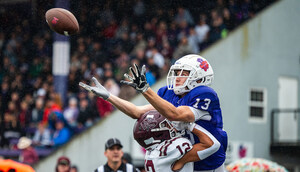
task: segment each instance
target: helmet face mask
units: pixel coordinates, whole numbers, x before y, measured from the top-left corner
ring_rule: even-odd
[[[166,140],[177,137],[181,136],[183,133],[179,133],[167,119],[160,114],[155,110],[151,111],[149,111],[142,115],[136,122],[134,126],[133,132],[134,138],[140,145],[146,149],[150,149],[154,145],[158,144]]]
[[[182,93],[187,92],[189,91],[187,87],[189,80],[190,80],[193,78],[191,77],[193,73],[190,71],[182,69],[177,69],[176,66],[172,66],[170,70],[168,75],[167,80],[168,89],[173,89],[175,93]],[[181,78],[182,81],[185,77],[185,79],[184,83],[180,84],[179,86],[177,82],[176,82],[178,78]],[[188,75],[183,75],[183,72],[186,71],[190,74]]]
[[[191,55],[187,55],[181,58],[175,62],[175,64],[171,66],[167,77],[167,81],[168,89],[170,90],[174,90],[174,94],[181,95],[192,90],[194,88],[203,85],[210,85],[213,79],[213,72],[212,68],[206,59],[198,55],[193,54]],[[184,83],[180,85],[176,84],[177,77],[185,77],[187,78],[185,82]],[[189,75],[187,76],[181,76],[183,72],[184,71],[189,71]]]

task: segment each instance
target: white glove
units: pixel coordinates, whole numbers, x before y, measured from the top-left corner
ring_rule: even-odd
[[[79,83],[79,87],[80,86],[88,91],[92,92],[98,96],[99,97],[103,98],[105,100],[109,98],[110,94],[98,81],[95,77],[92,77],[93,82],[95,83],[96,87],[93,87],[85,84],[81,82]]]
[[[172,124],[173,126],[177,131],[186,130],[192,131],[196,124],[193,122],[188,122],[176,121],[172,121]]]

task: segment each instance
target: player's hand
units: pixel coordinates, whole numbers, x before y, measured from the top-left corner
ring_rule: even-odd
[[[178,161],[174,161],[176,162],[172,164],[171,167],[173,172],[180,172],[183,167],[185,164],[186,163],[179,161],[181,160],[176,160]]]
[[[132,76],[131,76],[126,73],[124,74],[124,78],[125,77],[131,81],[127,81],[121,80],[121,83],[124,84],[131,86],[137,90],[138,91],[142,93],[148,90],[149,86],[149,84],[147,82],[145,74],[146,70],[146,66],[144,65],[143,64],[141,72],[136,64],[134,64],[135,68],[135,71],[131,66],[129,69],[131,72]]]
[[[110,94],[98,81],[94,76],[92,79],[96,86],[94,87],[87,85],[81,82],[79,83],[79,87],[80,86],[88,91],[92,92],[98,96],[99,97],[103,98],[105,100],[109,98]]]
[[[190,122],[176,121],[171,121],[172,124],[174,128],[178,131],[187,130],[192,131],[196,124],[194,122]]]

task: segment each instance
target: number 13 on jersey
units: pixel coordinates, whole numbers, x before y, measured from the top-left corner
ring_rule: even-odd
[[[205,98],[204,101],[205,102],[203,106],[200,107],[204,110],[207,110],[209,106],[210,102],[211,104],[211,99]],[[200,101],[200,98],[198,98],[197,97],[196,102],[193,106],[193,107],[198,109],[198,105]]]

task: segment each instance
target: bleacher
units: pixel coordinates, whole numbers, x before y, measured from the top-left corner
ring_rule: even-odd
[[[185,53],[199,53],[217,41],[225,37],[240,24],[254,17],[261,10],[273,2],[273,0],[259,1],[252,0],[247,2],[242,0],[234,1],[201,1],[197,2],[175,1],[170,2],[144,1],[144,13],[135,13],[135,4],[131,1],[120,3],[116,1],[105,1],[104,5],[96,1],[71,1],[70,9],[78,19],[80,26],[80,33],[70,38],[71,48],[70,61],[71,65],[69,74],[67,101],[74,96],[78,101],[77,107],[82,102],[86,100],[90,105],[89,109],[95,109],[88,118],[79,114],[75,126],[71,126],[71,131],[78,131],[72,134],[76,136],[83,131],[84,132],[92,126],[97,125],[114,111],[113,107],[107,109],[102,106],[103,100],[93,97],[89,97],[87,93],[77,87],[79,81],[89,82],[92,76],[96,76],[104,85],[109,79],[113,79],[115,87],[119,89],[119,94],[127,90],[129,95],[122,95],[128,100],[135,97],[136,93],[124,86],[118,84],[124,72],[132,62],[146,63],[153,75],[156,82],[167,72],[162,69],[167,68],[176,59],[165,56],[176,52],[181,55]],[[57,106],[61,115],[68,106],[68,101],[63,102],[53,89],[52,58],[52,45],[53,41],[52,32],[47,26],[43,17],[46,10],[55,7],[53,1],[35,0],[37,1],[6,1],[0,2],[1,23],[0,30],[0,50],[1,66],[0,71],[1,93],[1,143],[0,156],[17,160],[21,151],[15,148],[19,138],[12,138],[5,140],[5,132],[11,130],[17,131],[22,136],[33,137],[39,122],[49,123],[48,118],[33,119],[32,112],[36,107],[36,101],[41,97],[44,102],[43,110],[47,109],[47,103],[53,101]],[[195,39],[191,33],[190,29],[195,29],[202,15],[210,30],[202,42],[188,41],[188,47],[197,46],[197,50],[190,48],[183,52],[179,52],[180,48],[184,39],[191,40]],[[182,7],[191,17],[194,21],[185,25],[176,21],[178,7]],[[159,67],[159,63],[150,64],[147,58],[152,58],[151,53],[153,48],[158,49],[165,62],[163,67]],[[62,146],[54,146],[45,148],[35,148],[41,160]],[[137,37],[138,33],[144,36],[144,49],[142,59],[133,51],[135,46],[140,43]],[[25,102],[29,108],[21,109],[21,102]],[[231,19],[224,16],[224,11],[229,11]],[[121,37],[122,33],[128,34],[128,39]],[[15,126],[4,127],[12,123],[18,123]],[[10,109],[8,104],[14,104],[15,108]],[[16,99],[12,98],[13,93],[18,94]],[[163,43],[170,44],[169,50]],[[122,25],[122,21],[127,21],[127,25]],[[40,90],[45,91],[42,96]],[[52,134],[56,130],[51,128]],[[94,65],[93,71],[89,69]],[[132,47],[126,46],[130,43]],[[186,17],[181,19],[185,21]]]

